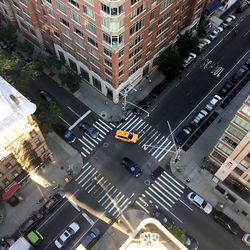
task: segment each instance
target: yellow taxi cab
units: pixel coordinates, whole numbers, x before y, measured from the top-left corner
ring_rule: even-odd
[[[136,143],[138,139],[138,135],[132,132],[130,132],[123,130],[117,130],[115,136],[116,139],[121,140],[127,142]]]

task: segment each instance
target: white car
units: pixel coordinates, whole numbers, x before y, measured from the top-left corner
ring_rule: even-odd
[[[71,223],[68,227],[55,241],[55,243],[56,247],[60,249],[68,243],[68,242],[72,237],[74,235],[78,232],[80,228],[78,224],[76,222],[72,222],[74,223]]]
[[[215,95],[205,107],[208,111],[211,111],[218,105],[222,98],[218,95]]]
[[[201,123],[204,118],[208,115],[208,112],[206,110],[202,109],[196,116],[193,120],[192,123],[197,126]]]
[[[212,31],[208,37],[208,39],[212,41],[216,39],[215,38],[223,31],[223,28],[222,27],[218,27],[216,28]]]
[[[243,242],[248,246],[250,246],[250,234],[249,233],[245,233],[242,239]]]
[[[196,58],[197,57],[196,54],[192,53],[188,53],[187,57],[183,60],[183,62],[182,66],[185,68],[191,64]]]
[[[233,23],[236,18],[235,16],[231,15],[230,15],[222,22],[221,26],[224,28],[227,28]]]
[[[202,39],[204,40],[201,40],[197,46],[198,51],[201,52],[202,51],[211,44],[211,41],[207,39]]]
[[[207,214],[210,214],[211,213],[213,209],[212,205],[208,203],[201,197],[197,194],[193,192],[190,192],[187,197],[190,202],[194,204],[202,210]]]

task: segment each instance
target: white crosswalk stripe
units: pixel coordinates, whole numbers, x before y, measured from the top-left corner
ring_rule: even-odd
[[[134,195],[134,193],[129,197],[120,191],[104,176],[99,172],[97,170],[92,164],[88,162],[82,166],[81,172],[79,175],[75,180],[76,183],[81,186],[86,193],[86,195],[90,195],[95,198],[98,204],[103,207],[105,213],[108,217],[117,218],[123,210],[124,211],[131,202],[131,199]]]
[[[144,208],[150,205],[152,205],[159,206],[166,210],[168,210],[173,207],[175,203],[179,200],[184,193],[185,186],[184,186],[180,183],[173,177],[165,171],[141,194],[141,195],[136,201],[135,203],[141,208],[146,211],[148,209]]]
[[[100,119],[99,119],[92,124],[92,125],[95,129],[99,131],[97,138],[93,138],[87,134],[85,133],[84,132],[81,138],[78,138],[78,141],[82,144],[82,148],[81,155],[85,158],[89,156],[98,145],[100,145],[100,144],[111,131],[115,129],[116,126],[112,123],[107,123]]]
[[[169,152],[173,150],[174,144],[171,139],[170,136],[167,137],[163,135],[149,124],[146,123],[146,121],[135,115],[131,113],[125,118],[124,123],[120,123],[117,127],[117,129],[124,130],[137,133],[139,138],[137,144],[139,145],[150,154],[158,161],[160,162],[161,161],[166,157]]]

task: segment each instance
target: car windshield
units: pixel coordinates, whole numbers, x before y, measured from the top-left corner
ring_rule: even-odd
[[[58,238],[57,240],[62,246],[64,244],[63,240],[60,238]]]
[[[131,167],[130,170],[133,172],[136,170],[135,167]]]
[[[73,235],[75,233],[73,229],[70,227],[68,227],[67,230],[70,235]]]
[[[129,133],[128,138],[128,139],[132,139],[133,137],[133,133]]]
[[[203,201],[201,205],[202,208],[205,208],[207,206],[207,202],[205,201]]]
[[[64,134],[65,136],[65,138],[67,138],[71,137],[71,133],[72,132],[68,131]]]

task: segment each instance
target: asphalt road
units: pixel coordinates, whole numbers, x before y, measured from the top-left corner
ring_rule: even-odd
[[[76,202],[80,208],[84,208],[88,205],[88,211],[92,211],[93,219],[95,213],[107,211],[105,215],[110,219],[115,219],[117,215],[115,208],[117,204],[123,208],[134,202],[139,197],[148,202],[162,204],[173,218],[177,218],[181,225],[200,242],[200,250],[221,249],[239,249],[240,244],[240,237],[232,236],[225,230],[214,222],[211,217],[204,214],[195,208],[189,205],[185,199],[186,189],[175,182],[174,178],[165,174],[164,178],[168,179],[178,196],[172,203],[167,204],[162,194],[155,194],[148,186],[151,171],[159,164],[155,151],[145,152],[141,145],[133,145],[115,141],[112,124],[102,124],[92,111],[87,117],[87,121],[106,128],[106,132],[97,144],[93,141],[93,147],[89,144],[90,149],[79,140],[73,146],[86,155],[82,171],[72,187],[72,192],[76,192]],[[167,119],[173,128],[180,127],[188,123],[199,109],[204,106],[209,99],[245,60],[249,54],[249,46],[250,34],[249,30],[250,16],[247,16],[238,26],[239,33],[235,36],[232,31],[236,23],[231,27],[223,32],[221,36],[204,53],[200,55],[196,62],[182,73],[182,78],[177,86],[173,87],[170,91],[160,97],[156,102],[158,106],[154,109],[147,121],[152,127],[160,131],[162,135],[168,135]],[[77,221],[81,227],[81,231],[70,244],[75,244],[87,231],[91,225],[85,217],[74,207],[68,201],[63,206],[56,210],[49,220],[38,227],[45,239],[41,249],[53,249],[54,239],[73,221]],[[69,126],[73,124],[88,111],[88,108],[62,88],[58,87],[45,75],[35,81],[32,97],[37,98],[37,93],[41,88],[49,91],[56,99],[63,112],[61,119],[63,123]],[[123,156],[128,156],[141,166],[143,172],[142,176],[136,179],[123,169],[120,163]],[[107,222],[99,221],[98,227],[107,228]],[[81,134],[77,128],[72,129],[80,140]],[[160,140],[163,136],[159,135],[154,141]],[[83,151],[84,147],[89,153]],[[150,136],[157,132],[153,131]]]

